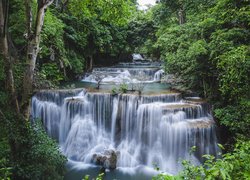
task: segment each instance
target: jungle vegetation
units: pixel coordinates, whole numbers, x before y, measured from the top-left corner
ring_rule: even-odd
[[[94,65],[107,65],[130,59],[130,54],[135,52],[143,54],[148,59],[164,61],[166,74],[173,74],[181,79],[181,89],[194,91],[212,104],[214,117],[220,130],[219,137],[221,143],[224,147],[222,157],[218,159],[205,155],[207,161],[201,166],[194,166],[187,161],[183,162],[184,170],[176,176],[171,176],[160,174],[154,179],[250,179],[250,173],[250,50],[250,0],[159,0],[157,4],[147,10],[138,10],[135,0],[36,0],[0,0],[0,179],[63,179],[65,168],[66,159],[60,152],[55,141],[49,138],[46,134],[40,123],[31,124],[29,120],[30,106],[30,99],[35,91],[41,89],[57,88],[62,82],[75,80],[84,72],[91,71]]]

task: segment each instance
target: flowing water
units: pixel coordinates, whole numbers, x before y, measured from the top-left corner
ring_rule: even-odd
[[[141,82],[146,83],[150,83],[159,82],[164,74],[164,70],[160,69],[159,63],[155,63],[141,62],[140,63],[136,62],[137,63],[121,63],[115,66],[107,68],[94,68],[91,74],[86,74],[82,81],[85,82],[97,83],[99,82],[102,84],[112,84],[129,83],[131,84]]]
[[[117,169],[106,173],[106,179],[149,179],[156,174],[153,168],[158,167],[163,171],[168,173],[175,174],[182,168],[181,163],[182,159],[187,159],[196,164],[202,163],[202,155],[207,154],[212,154],[217,156],[218,150],[213,119],[210,114],[209,106],[205,103],[195,98],[189,98],[183,99],[179,93],[174,92],[158,91],[158,93],[143,93],[141,96],[134,93],[117,94],[113,94],[108,91],[98,91],[92,92],[85,89],[63,90],[39,91],[32,99],[32,114],[33,118],[41,118],[48,134],[57,140],[63,153],[69,160],[68,167],[70,170],[65,179],[81,179],[85,173],[93,177],[99,172],[100,166],[95,166],[94,155],[104,155],[106,151],[114,151],[117,156]],[[135,78],[140,72],[138,68],[125,69],[111,68],[102,68],[93,70],[93,76],[101,72],[106,75],[102,78],[110,78],[104,83],[117,83],[119,79],[131,81],[143,81]],[[152,85],[160,80],[163,72],[160,68],[141,69],[145,76],[143,82],[148,83],[151,81]],[[194,146],[198,147],[194,153],[190,153],[190,149]],[[122,73],[127,74],[122,77]]]

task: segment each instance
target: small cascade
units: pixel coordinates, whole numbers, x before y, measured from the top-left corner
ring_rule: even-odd
[[[144,59],[141,54],[134,54],[136,53],[132,54],[133,60],[134,61],[139,61],[137,60],[143,61]]]
[[[192,102],[192,100],[183,100],[179,93],[175,93],[155,95],[147,95],[123,94],[113,95],[109,93],[90,92],[78,89],[73,91],[64,90],[58,91],[42,91],[37,93],[32,99],[32,116],[35,118],[41,118],[48,134],[58,141],[63,152],[69,159],[86,163],[87,164],[92,164],[96,162],[95,157],[101,156],[109,151],[115,152],[117,157],[116,167],[135,167],[143,165],[150,167],[156,166],[165,171],[171,173],[177,173],[181,168],[181,159],[188,159],[197,164],[201,163],[203,154],[212,154],[216,156],[219,151],[215,134],[214,123],[206,104],[202,103]],[[197,146],[197,151],[191,155],[189,153],[191,146]]]
[[[164,70],[160,69],[162,70],[158,70],[154,75],[154,81],[159,82],[157,81],[161,81],[161,77],[162,78],[164,74]]]
[[[162,74],[159,74],[158,69],[156,68],[137,69],[135,68],[130,69],[122,68],[108,68],[104,69],[100,68],[93,69],[93,73],[86,75],[85,76],[82,80],[83,82],[87,82],[96,83],[100,80],[102,84],[110,84],[114,83],[115,84],[124,83],[124,82],[128,83],[136,81],[140,81],[149,83],[160,81],[157,79],[161,78]],[[157,71],[159,75],[154,74],[156,73]],[[154,77],[154,79],[151,78]]]
[[[164,71],[160,69],[162,63],[158,62],[151,62],[147,60],[138,60],[131,63],[120,63],[117,65],[110,67],[105,67],[93,68],[92,72],[87,74],[85,74],[84,78],[81,80],[84,82],[96,83],[100,82],[102,84],[109,84],[130,83],[143,82],[148,83],[159,82],[164,72]],[[139,55],[134,55],[137,56]]]

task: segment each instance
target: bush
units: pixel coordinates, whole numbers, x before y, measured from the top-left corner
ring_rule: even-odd
[[[126,93],[128,90],[128,85],[126,83],[122,83],[121,85],[120,83],[119,90],[121,93]]]
[[[8,124],[8,128],[12,132],[9,132],[9,140],[11,145],[11,149],[13,172],[13,179],[30,179],[34,180],[47,179],[63,179],[65,171],[65,167],[66,159],[61,153],[56,142],[47,136],[40,122],[38,122],[32,125],[31,126],[29,122],[25,122],[21,117],[15,117],[15,120],[11,120]]]
[[[111,91],[112,95],[113,95],[117,94],[117,90],[116,87],[112,87]]]
[[[83,57],[71,50],[72,51],[68,51],[68,56],[67,58],[69,59],[70,67],[70,71],[74,73],[72,74],[78,75],[83,73],[84,69],[84,65],[85,61],[84,57]]]
[[[250,110],[249,112],[250,106],[250,100],[244,99],[237,105],[229,105],[225,107],[221,108],[215,109],[215,116],[219,121],[221,124],[227,126],[232,133],[237,134],[243,135],[247,137],[250,137],[249,128],[250,130]]]
[[[59,69],[57,65],[54,63],[45,63],[47,64],[43,64],[40,74],[43,76],[45,76],[47,80],[51,81],[53,84],[58,85],[59,85],[60,81],[64,80],[64,77],[62,73]]]
[[[238,141],[233,152],[224,154],[221,159],[215,159],[215,157],[210,155],[204,155],[203,157],[207,159],[203,165],[197,166],[192,165],[189,161],[183,161],[184,170],[179,173],[178,175],[174,176],[160,174],[153,178],[155,180],[175,180],[182,179],[191,180],[195,179],[199,180],[204,179],[221,179],[225,180],[236,179],[250,179],[250,140],[247,141]]]
[[[250,88],[249,83],[250,85],[250,76],[249,78],[250,70],[250,62],[249,60],[250,56],[249,49],[250,47],[243,45],[241,46],[233,49],[219,56],[219,60],[217,64],[219,71],[220,90],[223,96],[224,96],[229,99],[226,101],[233,101],[238,100],[242,97],[245,97],[250,95],[246,92],[249,92]]]
[[[8,143],[8,139],[6,137],[6,130],[3,128],[1,127],[4,127],[2,120],[0,123],[0,179],[10,179],[11,175],[11,171],[12,169],[10,165],[10,156],[9,158],[10,152],[10,148]]]

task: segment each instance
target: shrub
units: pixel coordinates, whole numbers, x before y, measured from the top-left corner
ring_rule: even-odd
[[[47,179],[63,179],[65,171],[65,167],[66,159],[61,153],[56,142],[50,138],[48,136],[45,132],[40,121],[32,125],[31,126],[29,122],[25,122],[21,117],[15,117],[15,120],[9,121],[8,129],[12,130],[9,134],[9,140],[11,143],[11,149],[13,172],[14,179],[30,179],[34,180]]]
[[[59,85],[60,81],[62,81],[64,78],[62,73],[59,69],[57,65],[54,63],[45,63],[47,64],[43,64],[42,68],[40,73],[44,76],[45,76],[47,80],[51,81],[53,84],[58,85]]]
[[[221,124],[227,126],[232,133],[237,134],[243,135],[247,137],[250,137],[249,128],[250,130],[250,110],[249,112],[250,106],[250,100],[244,99],[242,100],[241,100],[239,104],[231,105],[226,106],[226,107],[215,109],[215,116],[219,121]]]
[[[178,175],[174,176],[160,174],[152,178],[155,180],[175,180],[182,179],[191,180],[195,179],[199,180],[204,179],[221,179],[225,180],[236,179],[250,179],[250,140],[247,141],[238,141],[233,152],[224,154],[221,159],[215,159],[215,157],[210,155],[204,155],[203,157],[207,159],[203,165],[197,166],[192,165],[189,161],[183,161],[184,170],[179,173]]]
[[[119,91],[122,93],[126,93],[128,90],[128,85],[126,83],[122,83],[121,85],[120,83]]]

